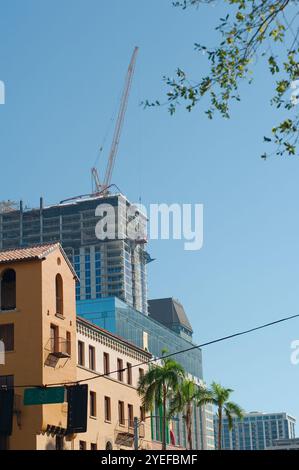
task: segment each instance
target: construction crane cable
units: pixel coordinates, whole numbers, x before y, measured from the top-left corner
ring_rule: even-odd
[[[121,95],[121,91],[119,91],[115,106],[112,114],[110,118],[100,146],[97,152],[97,155],[93,166],[96,167],[99,161],[101,154],[102,153],[104,149],[110,133],[112,128],[112,124],[114,123],[116,118],[118,105]]]
[[[125,85],[123,90],[116,124],[109,156],[106,170],[104,180],[101,184],[96,167],[92,167],[92,173],[94,180],[95,185],[97,192],[107,193],[108,188],[111,184],[111,180],[113,171],[115,164],[118,149],[122,130],[123,129],[124,121],[128,104],[128,100],[131,88],[135,67],[138,50],[138,47],[135,47],[128,69],[126,76]]]
[[[132,84],[136,61],[138,51],[138,47],[135,47],[129,66],[128,70],[124,89],[121,101],[121,104],[119,112],[116,126],[114,134],[113,141],[110,153],[108,165],[106,171],[104,183],[104,187],[108,187],[111,182],[112,173],[114,168],[117,153],[120,140],[121,133],[123,128],[125,115],[127,110],[128,104],[128,100]]]

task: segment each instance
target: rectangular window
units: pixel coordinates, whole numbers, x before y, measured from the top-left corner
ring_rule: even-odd
[[[105,396],[104,399],[105,417],[105,421],[111,422],[111,401],[110,397]]]
[[[85,346],[83,342],[82,341],[78,341],[78,363],[80,366],[84,366],[85,364]]]
[[[127,384],[132,385],[132,365],[131,363],[127,363]]]
[[[132,428],[134,427],[134,418],[133,405],[129,404],[128,405],[128,415],[129,427]]]
[[[0,325],[0,341],[3,341],[5,347],[5,351],[13,351],[14,349],[14,324],[3,324],[5,325]]]
[[[144,369],[140,368],[139,369],[139,380],[141,380],[144,376]]]
[[[96,409],[96,393],[92,391],[90,393],[90,415],[91,417],[95,417],[97,416]]]
[[[50,343],[51,351],[52,353],[59,352],[59,330],[58,326],[51,324],[50,327]]]
[[[55,450],[64,450],[64,440],[63,436],[59,436],[57,435],[55,439]]]
[[[96,451],[97,449],[97,444],[95,443],[91,443],[91,451]]]
[[[89,346],[89,368],[94,371],[96,370],[95,350],[96,349],[92,346]]]
[[[122,382],[123,382],[123,360],[118,358],[117,361],[117,370],[118,372],[117,371],[118,380]]]
[[[104,353],[103,356],[104,370],[104,374],[107,375],[110,373],[110,357],[108,353]]]
[[[86,449],[86,441],[81,441],[80,439],[79,444],[79,450],[85,451]]]
[[[141,421],[145,421],[145,410],[143,406],[141,406],[140,409],[140,419]]]
[[[118,403],[118,407],[119,423],[121,425],[125,425],[125,418],[124,403],[123,401],[119,401]]]
[[[66,351],[69,356],[71,356],[71,333],[67,331],[66,334]]]
[[[14,376],[12,375],[2,375],[4,376],[0,376],[0,388],[3,387],[13,387],[14,385]]]
[[[4,272],[2,276],[1,287],[1,305],[0,310],[12,310],[16,308],[16,275],[15,270],[9,269]]]

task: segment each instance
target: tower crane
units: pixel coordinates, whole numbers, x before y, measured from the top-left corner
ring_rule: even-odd
[[[126,77],[125,84],[121,99],[116,125],[114,132],[113,138],[106,170],[105,175],[103,182],[101,182],[97,169],[94,166],[91,171],[95,186],[96,192],[104,195],[108,193],[109,188],[111,184],[111,180],[116,158],[123,126],[128,103],[128,100],[132,84],[135,68],[136,60],[139,48],[135,46],[132,56],[128,69]]]

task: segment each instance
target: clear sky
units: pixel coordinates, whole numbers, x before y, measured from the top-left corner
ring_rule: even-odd
[[[204,203],[204,247],[198,252],[184,251],[183,241],[152,241],[148,249],[156,261],[149,265],[149,297],[175,296],[183,303],[193,325],[195,342],[203,342],[282,317],[298,313],[299,279],[299,159],[291,158],[262,160],[259,156],[264,150],[262,138],[281,117],[269,107],[271,77],[260,67],[253,87],[243,86],[243,101],[233,108],[232,119],[207,121],[200,108],[190,115],[180,110],[175,117],[170,117],[165,108],[142,110],[141,100],[161,98],[165,90],[161,79],[164,74],[172,74],[177,66],[185,68],[197,79],[205,70],[204,58],[193,51],[193,42],[215,43],[213,28],[222,12],[222,5],[183,12],[172,7],[170,0],[1,0],[0,29],[0,79],[6,83],[6,104],[0,107],[0,140],[1,172],[0,199],[23,199],[28,206],[37,206],[41,194],[48,204],[91,191],[90,171],[119,99],[127,66],[134,46],[139,45],[140,51],[128,111],[113,180],[131,200],[146,203]],[[205,380],[219,381],[235,390],[233,398],[249,411],[289,412],[299,418],[299,367],[290,364],[290,342],[299,338],[299,319],[203,350]],[[111,139],[111,131],[98,168],[103,168]]]

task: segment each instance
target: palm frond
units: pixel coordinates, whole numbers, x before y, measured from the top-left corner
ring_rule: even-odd
[[[142,398],[142,402],[146,409],[149,410],[153,408],[154,404],[161,404],[163,400],[163,394],[166,390],[166,398],[168,402],[171,402],[177,393],[179,386],[185,374],[183,367],[171,358],[166,358],[162,362],[162,366],[157,366],[151,367],[145,375],[139,380],[138,389],[138,395]]]
[[[215,382],[214,381],[211,385],[211,390],[213,394],[215,399],[219,405],[223,406],[228,400],[233,390],[228,388],[223,387],[222,385]]]
[[[148,386],[146,393],[142,395],[142,406],[144,407],[145,411],[152,411],[154,407],[154,404],[159,401],[157,400],[159,399],[157,395],[158,390],[155,383],[152,383],[152,384]]]
[[[224,407],[224,411],[228,421],[228,426],[229,430],[232,430],[233,426],[233,415],[227,407]]]
[[[236,416],[240,419],[242,419],[244,415],[244,411],[237,403],[233,402],[227,402],[225,405],[225,409],[230,413]]]

